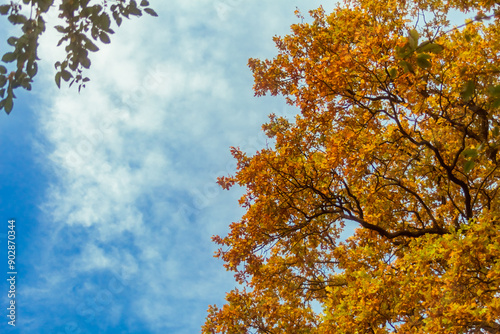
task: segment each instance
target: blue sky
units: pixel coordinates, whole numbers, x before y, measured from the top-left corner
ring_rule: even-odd
[[[55,49],[59,34],[50,29],[40,42],[40,70],[30,94],[19,93],[12,115],[0,114],[0,258],[7,273],[7,220],[16,218],[17,270],[16,296],[17,318],[15,329],[7,325],[7,280],[0,282],[0,333],[198,333],[204,321],[208,304],[223,304],[225,293],[235,286],[233,278],[213,256],[217,246],[211,242],[211,235],[225,233],[229,224],[244,213],[236,203],[243,190],[222,191],[216,184],[216,177],[233,173],[235,166],[229,151],[229,146],[239,146],[250,153],[265,146],[266,138],[260,129],[269,114],[294,113],[280,98],[254,98],[252,89],[253,79],[247,64],[248,58],[271,58],[276,54],[272,36],[288,34],[290,24],[298,22],[293,12],[297,6],[303,13],[320,5],[320,1],[249,1],[235,0],[151,1],[159,15],[159,19],[146,16],[123,23],[108,45],[92,56],[91,82],[79,95],[77,89],[57,88],[54,82],[54,62],[63,58],[63,50]],[[0,47],[5,50],[5,38],[11,34],[11,28],[3,19],[0,23]],[[321,3],[329,11],[333,2]],[[55,25],[56,17],[51,17],[49,26]]]

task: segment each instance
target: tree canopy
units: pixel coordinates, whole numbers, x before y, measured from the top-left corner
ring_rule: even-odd
[[[4,109],[8,115],[12,110],[15,96],[14,89],[21,87],[27,90],[31,90],[31,84],[38,71],[38,63],[39,59],[37,53],[39,37],[46,31],[46,19],[48,12],[57,11],[61,24],[54,27],[62,36],[57,45],[65,45],[66,57],[55,63],[56,70],[55,79],[58,88],[61,84],[61,79],[71,85],[78,84],[80,90],[90,79],[84,75],[84,70],[89,69],[91,65],[89,53],[99,51],[96,41],[106,44],[110,43],[110,35],[115,32],[111,29],[113,19],[117,26],[121,25],[124,17],[139,16],[144,12],[157,17],[156,11],[149,7],[149,1],[141,0],[139,4],[134,0],[97,1],[85,0],[61,0],[57,9],[54,0],[24,0],[12,1],[8,4],[0,5],[0,14],[6,17],[11,24],[21,27],[20,36],[12,36],[7,39],[7,43],[13,48],[2,55],[0,67],[0,110]]]
[[[234,274],[241,288],[228,292],[224,306],[210,306],[203,333],[500,333],[500,176],[498,152],[500,145],[500,6],[497,0],[415,0],[347,0],[330,14],[321,9],[311,11],[312,23],[293,24],[291,34],[275,38],[278,54],[273,60],[250,59],[249,65],[254,74],[256,95],[282,95],[301,112],[293,118],[272,115],[263,128],[274,144],[250,156],[236,147],[231,151],[237,162],[236,174],[219,178],[219,183],[225,190],[236,184],[247,189],[239,203],[246,211],[241,220],[231,223],[228,236],[213,238],[221,247],[217,255]],[[458,11],[471,17],[461,25],[455,26],[449,21]],[[347,238],[340,237],[346,226],[356,226],[354,234]]]

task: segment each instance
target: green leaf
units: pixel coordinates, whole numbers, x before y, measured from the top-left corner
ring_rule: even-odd
[[[120,16],[117,12],[113,12],[113,17],[115,20],[118,26],[120,26],[122,22],[122,18]]]
[[[431,67],[431,64],[428,59],[431,58],[428,54],[419,54],[417,57],[416,61],[418,66],[425,69]]]
[[[414,74],[415,73],[412,65],[409,63],[405,61],[400,61],[399,63],[403,68],[405,73],[407,73],[409,72]]]
[[[24,45],[28,45],[30,44],[30,40],[28,36],[25,34],[21,36],[17,42],[17,44],[24,46]]]
[[[444,47],[440,45],[435,43],[431,43],[428,41],[426,41],[419,45],[418,49],[417,47],[417,52],[421,52],[434,53],[436,54],[441,52],[442,50],[443,52]]]
[[[111,22],[109,17],[107,13],[102,13],[102,14],[99,18],[99,26],[100,26],[102,30],[107,31],[109,30]]]
[[[108,35],[105,32],[101,31],[99,35],[99,37],[102,43],[107,44],[111,43],[110,42],[110,39]]]
[[[415,50],[417,48],[419,36],[418,32],[414,29],[412,29],[409,33],[409,44],[412,49],[413,50]]]
[[[62,79],[67,82],[68,81],[74,76],[68,71],[64,70],[60,72],[61,74]]]
[[[44,19],[43,20],[42,16],[39,16],[37,21],[38,29],[42,32],[44,32],[46,29],[46,27]]]
[[[3,61],[7,63],[12,62],[16,59],[16,54],[12,52],[8,52],[10,53],[5,53],[2,58],[2,62]]]
[[[31,90],[31,80],[29,78],[25,78],[23,81],[22,79],[21,86],[24,88],[29,91]]]
[[[128,5],[129,13],[132,15],[137,16],[141,16],[142,14],[141,10],[137,8],[137,4],[135,0],[131,0],[129,6]]]
[[[41,12],[47,12],[51,5],[53,4],[54,0],[38,0],[37,4],[40,9]]]
[[[0,8],[0,14],[2,15],[6,15],[9,11],[11,7],[11,5],[1,5]]]
[[[388,71],[391,78],[394,79],[396,77],[397,73],[397,69],[393,67],[394,68],[389,69],[389,71]]]
[[[131,16],[132,15],[137,16],[141,16],[142,14],[142,12],[137,8],[130,8],[129,12]]]
[[[66,28],[62,27],[64,26],[58,25],[54,27],[59,33],[66,33],[68,28]]]
[[[93,15],[99,16],[98,15],[103,9],[104,8],[100,5],[92,5],[94,6],[90,7]]]
[[[9,14],[8,20],[13,24],[23,24],[27,21],[27,17],[23,15],[17,14],[11,14],[10,16]]]
[[[27,73],[30,77],[34,77],[37,74],[38,68],[36,61],[31,67],[27,68]]]
[[[68,38],[69,37],[65,36],[59,40],[57,46],[59,47],[62,43],[68,39]]]
[[[475,163],[474,160],[467,160],[464,165],[464,171],[465,173],[469,173],[474,167]]]
[[[25,24],[28,20],[28,18],[26,16],[22,15],[16,15],[16,24]]]
[[[414,51],[410,46],[407,42],[403,48],[396,46],[396,53],[398,57],[398,58],[405,59],[409,57]]]
[[[60,88],[61,80],[61,72],[57,72],[55,76],[56,86],[57,84],[58,88]]]
[[[0,78],[0,87],[3,87],[7,82],[7,77],[3,75],[1,75]]]
[[[74,71],[76,71],[78,66],[80,62],[75,56],[73,59],[72,57],[72,61],[69,65],[69,68]],[[64,75],[63,78],[64,80]]]
[[[476,158],[478,155],[478,150],[474,148],[467,148],[469,149],[465,149],[462,153],[466,158]]]
[[[99,49],[94,43],[89,40],[88,39],[85,45],[86,49],[92,52],[95,52],[99,50]]]
[[[144,7],[149,6],[149,1],[145,0],[142,0],[140,4],[140,6]]]
[[[5,112],[9,115],[13,108],[13,99],[12,95],[8,95],[5,99],[4,106]]]
[[[500,97],[500,85],[496,85],[498,86],[492,86],[488,87],[488,91],[490,96],[495,97]]]
[[[500,133],[500,128],[497,126],[495,126],[492,131],[493,136],[495,137],[499,135]]]
[[[125,17],[128,19],[129,17],[129,13],[130,13],[129,9],[125,8],[119,12]]]
[[[500,106],[500,98],[496,98],[498,99],[493,100],[492,104],[492,108],[499,108]]]
[[[91,29],[91,35],[94,40],[97,40],[99,33],[99,29],[95,26],[94,25]]]
[[[144,11],[150,15],[156,17],[158,17],[158,15],[153,9],[149,8],[145,8]]]
[[[12,46],[15,46],[18,39],[17,37],[12,36],[7,39],[7,43]]]
[[[6,74],[7,72],[7,70],[5,66],[1,65],[0,66],[0,74]]]
[[[461,93],[460,93],[462,98],[467,101],[473,96],[475,88],[475,82],[472,80],[470,80],[466,82],[462,88]]]
[[[417,41],[419,38],[419,34],[417,30],[413,29],[409,32],[410,37],[411,37],[415,40]]]
[[[91,64],[91,62],[89,58],[87,57],[82,57],[80,60],[81,65],[85,68],[89,69]]]

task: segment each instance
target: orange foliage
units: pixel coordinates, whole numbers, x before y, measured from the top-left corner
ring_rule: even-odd
[[[248,189],[239,202],[247,211],[240,221],[233,223],[227,236],[213,239],[223,247],[217,254],[247,289],[230,291],[223,307],[210,306],[203,333],[500,333],[500,218],[498,152],[500,145],[500,87],[499,83],[500,7],[496,1],[402,1],[359,0],[345,2],[328,15],[321,9],[311,12],[314,22],[293,25],[291,35],[275,39],[279,52],[275,59],[263,61],[252,59],[248,62],[255,75],[255,95],[280,94],[301,111],[293,120],[272,115],[264,130],[275,142],[274,148],[263,150],[252,156],[233,148],[238,164],[236,175],[219,179],[221,186],[228,188],[235,183]],[[472,19],[458,28],[448,23],[451,9],[470,13]],[[346,240],[339,238],[346,225],[358,226],[353,235]]]

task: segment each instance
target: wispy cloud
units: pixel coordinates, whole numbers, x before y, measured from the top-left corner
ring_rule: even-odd
[[[252,3],[236,0],[214,2],[206,0],[191,2],[175,1],[151,3],[160,15],[160,19],[146,18],[125,22],[111,42],[93,57],[91,81],[84,91],[46,89],[45,106],[39,109],[40,133],[46,144],[40,145],[51,180],[42,208],[40,235],[44,237],[35,243],[39,251],[35,257],[37,278],[24,292],[33,303],[25,321],[27,328],[46,328],[85,333],[121,328],[126,332],[191,333],[201,325],[208,304],[221,301],[224,295],[234,284],[229,273],[224,272],[221,263],[211,257],[216,247],[210,241],[211,234],[225,233],[228,223],[239,218],[242,212],[237,206],[238,191],[224,192],[215,184],[215,177],[234,172],[234,163],[229,154],[229,146],[243,146],[251,151],[266,146],[266,139],[258,130],[269,113],[283,111],[283,100],[269,99],[255,100],[251,91],[252,79],[246,65],[246,58],[272,56],[274,51],[271,35],[287,32],[295,9],[285,1]],[[61,58],[51,50],[58,36],[51,34],[43,41],[41,55],[49,63]],[[58,312],[59,318],[51,323],[41,320],[34,310],[41,307]],[[46,72],[47,88],[53,85],[52,73]],[[308,2],[302,1],[306,9],[314,7]]]

